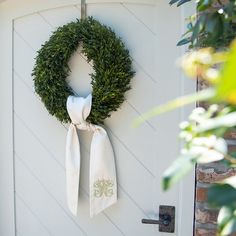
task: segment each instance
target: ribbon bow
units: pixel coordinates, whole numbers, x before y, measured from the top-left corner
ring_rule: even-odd
[[[77,214],[79,191],[80,167],[80,146],[77,129],[91,131],[93,132],[90,151],[90,216],[92,217],[105,209],[117,201],[117,187],[114,154],[109,138],[105,129],[100,126],[88,123],[86,120],[91,110],[92,100],[91,94],[86,97],[88,98],[69,96],[67,100],[67,110],[72,122],[69,127],[66,144],[66,173],[67,195],[68,206],[71,212],[76,216]]]

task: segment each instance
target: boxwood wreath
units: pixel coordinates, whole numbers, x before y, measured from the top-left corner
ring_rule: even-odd
[[[92,61],[93,67],[95,73],[91,74],[92,94],[93,98],[91,112],[86,121],[96,124],[102,124],[105,119],[110,116],[111,112],[118,109],[125,99],[124,94],[130,87],[130,81],[134,74],[132,67],[132,61],[124,44],[115,34],[112,30],[91,17],[82,20],[78,20],[67,24],[58,28],[44,44],[38,52],[35,65],[33,71],[35,91],[40,96],[42,101],[51,115],[53,115],[62,122],[69,122],[70,120],[66,107],[67,96],[74,95],[74,93],[67,83],[66,79],[70,72],[68,62],[74,52],[77,50],[78,46],[82,44],[82,52],[86,55],[88,62]]]

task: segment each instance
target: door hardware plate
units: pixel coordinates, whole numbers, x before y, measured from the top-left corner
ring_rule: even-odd
[[[174,233],[175,229],[175,207],[173,206],[160,205],[159,208],[159,219],[165,220],[163,218],[163,216],[168,215],[170,216],[170,223],[167,225],[163,224],[159,224],[159,232],[161,232]]]

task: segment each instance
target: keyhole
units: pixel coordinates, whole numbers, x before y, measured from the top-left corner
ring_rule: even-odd
[[[162,215],[161,219],[162,217],[162,221],[163,225],[168,226],[170,224],[171,220],[171,216],[167,214],[163,214],[165,215]]]

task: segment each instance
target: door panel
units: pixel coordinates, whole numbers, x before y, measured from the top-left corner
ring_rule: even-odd
[[[112,28],[125,43],[130,52],[136,74],[132,82],[132,90],[127,93],[127,99],[119,110],[106,120],[105,124],[115,151],[118,179],[118,203],[92,219],[89,216],[89,185],[88,180],[89,172],[89,152],[91,137],[89,133],[83,131],[79,133],[82,149],[81,188],[78,217],[73,217],[67,208],[65,192],[65,173],[64,160],[67,125],[60,124],[55,118],[50,116],[34,91],[33,82],[31,75],[37,51],[57,27],[80,17],[80,5],[72,1],[53,1],[41,3],[37,0],[19,6],[19,12],[11,7],[10,0],[7,6],[8,11],[14,12],[13,31],[13,103],[15,197],[16,231],[18,235],[31,236],[55,235],[60,236],[71,235],[117,235],[140,236],[165,235],[158,232],[158,226],[142,225],[140,219],[158,216],[158,208],[159,204],[174,205],[177,209],[177,223],[175,235],[179,235],[178,226],[181,222],[182,197],[187,189],[193,194],[193,174],[189,178],[189,185],[185,188],[178,186],[166,193],[161,192],[161,176],[164,170],[178,154],[179,144],[177,138],[178,124],[184,111],[177,111],[159,118],[152,119],[136,129],[130,126],[136,117],[154,106],[183,93],[183,83],[179,72],[174,65],[174,61],[181,53],[180,49],[176,48],[175,44],[181,32],[182,11],[170,9],[165,1],[87,1],[87,15],[92,16]],[[72,72],[68,79],[70,84],[77,93],[84,96],[91,91],[90,79],[89,75],[92,71],[92,67],[78,49],[70,61]],[[193,198],[188,203],[189,210],[188,220],[192,223],[193,207]],[[191,226],[187,232],[186,236],[191,234]],[[192,84],[187,90],[194,89]],[[170,24],[171,30],[165,30]]]

